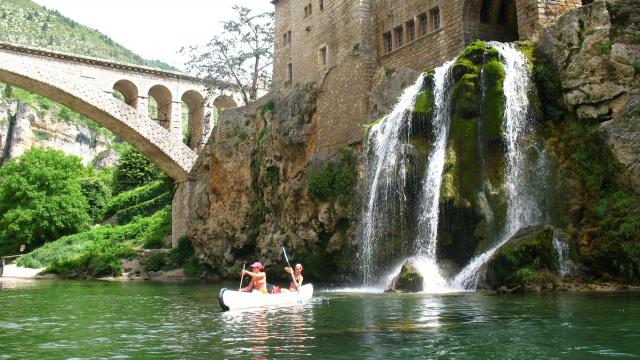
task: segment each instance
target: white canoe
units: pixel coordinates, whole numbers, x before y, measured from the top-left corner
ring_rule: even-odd
[[[278,294],[264,294],[256,291],[252,292],[243,292],[231,290],[224,288],[220,291],[219,298],[219,302],[222,309],[226,311],[231,310],[259,307],[284,306],[291,306],[301,304],[311,299],[313,292],[313,284],[306,284],[300,287],[299,292],[285,292]]]

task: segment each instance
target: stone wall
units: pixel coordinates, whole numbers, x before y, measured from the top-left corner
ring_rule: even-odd
[[[276,2],[274,74],[273,87],[276,92],[287,92],[295,84],[314,82],[321,85],[316,114],[317,120],[305,129],[309,133],[317,133],[315,151],[321,153],[360,141],[362,136],[361,125],[367,122],[369,79],[375,66],[375,54],[370,44],[370,10],[366,3],[343,0],[325,0],[323,10],[319,9],[319,1],[293,0],[281,0]],[[288,80],[288,65],[292,70],[292,79]],[[308,9],[311,4],[311,15]]]
[[[351,0],[275,0],[275,38],[273,88],[275,92],[286,92],[295,84],[314,82],[321,86],[314,121],[305,130],[316,135],[315,153],[327,153],[339,147],[362,142],[362,125],[375,119],[369,118],[369,94],[373,77],[381,66],[388,69],[405,68],[420,71],[433,68],[458,55],[467,44],[477,39],[487,40],[510,41],[517,39],[518,33],[530,35],[529,27],[534,29],[578,4],[580,0],[543,0],[531,2],[536,6],[529,10],[531,0],[384,0],[355,1]],[[385,48],[385,34],[391,34],[391,49]],[[395,32],[400,33],[404,41],[401,45]],[[438,8],[437,22],[433,11]],[[415,34],[412,41],[408,41],[411,33]]]

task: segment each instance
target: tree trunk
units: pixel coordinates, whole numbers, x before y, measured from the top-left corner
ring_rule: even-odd
[[[258,84],[259,66],[260,56],[256,54],[255,60],[254,71],[252,85],[250,91],[250,98],[254,101],[257,97]]]

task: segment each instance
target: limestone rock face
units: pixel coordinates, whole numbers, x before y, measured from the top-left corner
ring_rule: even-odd
[[[631,90],[638,87],[638,81],[634,67],[640,60],[640,47],[631,37],[640,30],[638,23],[633,21],[640,13],[637,1],[627,0],[617,0],[608,5],[603,1],[597,1],[590,5],[581,7],[570,12],[561,17],[558,22],[544,31],[540,39],[538,46],[542,53],[551,58],[554,65],[559,72],[565,101],[573,108],[580,119],[603,121],[619,117],[626,103]]]
[[[558,22],[544,31],[538,44],[538,48],[543,56],[550,61],[553,71],[557,71],[561,80],[560,91],[571,112],[584,122],[601,122],[600,131],[601,137],[611,146],[614,156],[625,168],[625,172],[636,192],[640,192],[639,168],[640,158],[640,135],[638,90],[640,86],[639,66],[640,62],[640,45],[637,41],[637,37],[640,32],[640,2],[632,0],[618,0],[609,2],[597,1],[569,12],[560,18]]]
[[[403,292],[414,293],[423,291],[423,278],[413,260],[407,260],[403,265],[400,272],[387,286],[384,291],[386,293]]]
[[[419,73],[411,69],[405,68],[397,68],[392,70],[381,67],[376,73],[373,79],[370,94],[369,119],[378,119],[383,116],[390,113],[397,101],[403,90],[414,83]]]
[[[630,182],[636,192],[640,193],[640,89],[630,94],[627,102],[620,116],[614,119],[604,122],[599,126],[600,134],[605,141],[611,148],[618,161],[624,166]]]
[[[100,167],[116,165],[118,158],[116,154],[108,154],[109,142],[105,137],[96,134],[88,128],[73,122],[65,122],[53,119],[49,113],[39,114],[33,109],[15,101],[0,99],[0,162],[19,156],[33,146],[53,148],[81,158],[84,165],[89,165],[99,154],[101,158]]]
[[[261,261],[267,268],[271,281],[287,275],[281,269],[285,265],[281,247],[285,245],[291,262],[302,262],[306,278],[345,281],[356,265],[351,259],[355,227],[353,219],[354,204],[324,189],[335,187],[329,169],[335,169],[332,164],[342,164],[337,154],[316,154],[315,149],[315,101],[318,90],[317,85],[309,84],[305,86],[295,86],[289,93],[279,93],[243,108],[229,109],[224,112],[208,143],[203,150],[192,175],[196,179],[191,194],[187,231],[200,258],[209,264],[223,277],[236,278],[243,261]],[[320,185],[310,189],[310,180],[313,176]],[[348,190],[353,194],[354,185]]]

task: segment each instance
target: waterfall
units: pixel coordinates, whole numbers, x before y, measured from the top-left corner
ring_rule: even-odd
[[[418,234],[415,242],[416,262],[418,269],[424,278],[423,291],[436,292],[446,289],[446,282],[441,275],[437,263],[436,253],[438,233],[439,211],[439,203],[443,172],[446,159],[446,149],[451,117],[450,110],[451,98],[451,88],[450,71],[453,60],[435,69],[433,92],[434,104],[433,129],[434,139],[431,145],[426,174],[423,180],[421,201],[418,216]]]
[[[565,240],[560,238],[555,232],[553,238],[553,245],[555,249],[557,255],[559,270],[559,276],[563,277],[573,272],[574,266],[573,262],[569,258],[569,246]]]
[[[409,119],[418,94],[424,85],[424,76],[419,76],[415,83],[405,90],[392,112],[377,124],[371,127],[365,149],[365,154],[369,154],[370,159],[367,164],[368,170],[368,192],[363,217],[362,247],[360,254],[360,262],[361,270],[364,276],[365,284],[369,284],[373,282],[376,270],[376,265],[373,259],[374,250],[380,241],[380,231],[385,222],[396,209],[392,208],[392,198],[398,199],[402,205],[406,199],[406,176],[405,161],[407,148],[406,139],[410,136],[411,128]]]
[[[528,92],[531,88],[526,58],[512,45],[493,42],[488,44],[498,51],[505,73],[503,85],[505,104],[502,128],[505,152],[504,189],[507,205],[504,225],[493,247],[473,259],[449,283],[441,275],[437,257],[441,191],[451,119],[452,68],[454,60],[434,70],[432,82],[433,96],[433,112],[431,118],[431,137],[428,144],[429,152],[419,161],[426,161],[427,168],[414,179],[422,178],[419,190],[410,193],[407,186],[408,179],[407,164],[412,146],[411,111],[426,80],[422,76],[405,91],[391,113],[377,124],[371,127],[365,149],[368,170],[367,181],[368,189],[363,213],[362,244],[359,258],[366,285],[372,285],[380,272],[375,256],[381,250],[380,246],[398,231],[405,231],[404,223],[399,226],[392,220],[395,214],[401,220],[407,214],[410,222],[415,220],[415,229],[406,230],[413,240],[412,254],[407,254],[424,278],[423,291],[430,292],[475,289],[484,275],[485,265],[499,247],[515,234],[522,227],[541,223],[545,220],[537,195],[545,190],[533,182],[547,171],[546,156],[530,141],[533,129],[533,120],[529,103]],[[536,174],[531,175],[533,168],[528,166],[527,154],[537,154]],[[386,277],[388,281],[400,271],[403,261]],[[415,206],[407,194],[415,195],[419,201]],[[481,72],[481,84],[484,97],[484,74]],[[413,135],[420,134],[415,128]]]
[[[503,129],[506,151],[506,166],[504,183],[506,188],[507,202],[507,221],[498,243],[490,249],[472,260],[454,279],[452,283],[453,287],[460,289],[475,289],[484,275],[484,266],[498,248],[504,244],[519,229],[525,226],[538,224],[542,222],[543,216],[536,199],[530,190],[525,174],[525,156],[527,144],[525,137],[532,132],[532,118],[527,94],[530,87],[529,73],[526,59],[523,54],[516,50],[513,44],[505,44],[491,41],[489,45],[496,49],[501,54],[501,61],[505,70],[505,77],[503,86],[505,99],[505,108]]]

